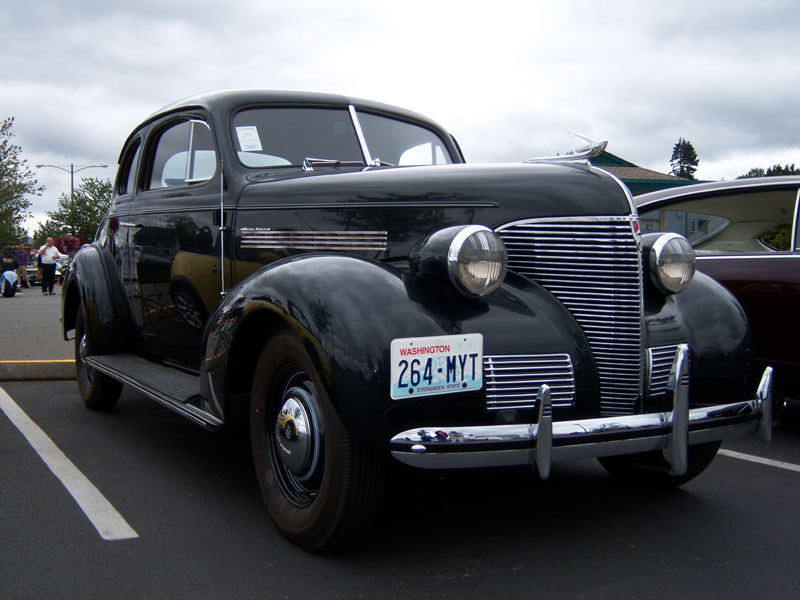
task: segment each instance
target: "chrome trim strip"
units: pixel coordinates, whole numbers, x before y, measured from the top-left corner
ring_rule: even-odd
[[[615,181],[626,196],[632,215],[636,215],[638,221],[638,212],[634,198],[627,185],[624,184],[617,176],[601,167],[592,165],[590,170],[597,171],[601,171]]]
[[[544,224],[562,224],[566,227],[574,223],[598,223],[617,222],[630,224],[632,221],[632,215],[612,215],[610,216],[586,216],[564,217],[547,217],[531,219],[523,219],[506,223],[494,230],[498,232],[527,223]],[[570,222],[567,225],[566,221]]]
[[[718,255],[702,254],[696,255],[696,259],[699,261],[714,260],[725,260],[748,259],[754,258],[761,259],[797,259],[797,254],[791,254],[787,251],[773,254],[771,253],[756,254],[750,253]]]
[[[241,248],[270,249],[337,250],[368,250],[385,251],[388,243],[388,231],[273,231],[241,231]]]
[[[539,472],[548,471],[546,454],[561,458],[589,458],[642,452],[662,449],[676,474],[684,467],[683,454],[687,446],[752,433],[767,442],[771,434],[772,396],[772,367],[765,370],[755,399],[693,409],[689,409],[688,387],[685,383],[688,347],[683,345],[676,353],[676,360],[673,368],[674,382],[682,382],[674,388],[674,411],[548,423],[543,409],[539,424],[523,424],[453,427],[426,427],[411,429],[397,434],[390,440],[390,452],[400,462],[420,468],[464,468],[534,464]]]

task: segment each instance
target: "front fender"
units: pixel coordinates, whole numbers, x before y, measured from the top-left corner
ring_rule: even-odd
[[[136,331],[128,302],[116,264],[111,254],[96,242],[82,248],[73,258],[62,296],[62,331],[65,340],[69,339],[67,334],[75,328],[78,310],[83,310],[85,325],[92,341],[92,354],[107,354],[129,352],[134,344]]]
[[[304,343],[344,424],[356,435],[385,441],[387,432],[419,417],[418,399],[395,401],[390,399],[390,343],[395,338],[481,333],[484,338],[484,355],[567,353],[576,361],[576,385],[587,402],[597,398],[595,368],[585,338],[573,318],[548,292],[526,279],[510,273],[502,287],[485,300],[468,299],[450,288],[414,275],[390,265],[356,257],[316,255],[282,261],[259,271],[230,292],[211,318],[206,338],[203,385],[205,395],[219,398],[248,390],[255,363],[273,327],[289,326]],[[453,421],[473,422],[476,412],[485,414],[493,424],[496,414],[486,414],[484,394],[480,391],[424,397],[425,412],[446,414]]]
[[[651,347],[682,343],[687,342],[690,347],[691,395],[694,405],[709,405],[736,400],[747,399],[749,391],[754,392],[757,382],[753,368],[752,342],[748,319],[742,307],[733,295],[715,280],[698,271],[687,289],[677,294],[664,296],[651,290],[645,298],[645,311],[648,341]]]

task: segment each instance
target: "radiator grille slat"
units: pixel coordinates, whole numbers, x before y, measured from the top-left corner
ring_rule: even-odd
[[[630,217],[580,217],[576,218],[532,220],[514,223],[498,228],[497,233],[503,238],[509,257],[509,268],[536,281],[556,296],[573,315],[583,330],[591,347],[599,372],[602,415],[632,414],[641,395],[644,383],[642,332],[642,277],[640,252],[633,234]]]
[[[678,345],[670,345],[668,346],[654,347],[648,349],[648,360],[650,373],[649,378],[648,391],[648,395],[652,397],[661,396],[667,392],[666,387],[671,369],[677,349]]]
[[[550,385],[552,405],[556,407],[568,407],[573,405],[575,388],[573,367],[569,354],[548,354],[546,355],[492,355],[484,356],[484,373],[487,410],[494,411],[509,409],[519,409],[536,408],[539,388],[544,384]]]

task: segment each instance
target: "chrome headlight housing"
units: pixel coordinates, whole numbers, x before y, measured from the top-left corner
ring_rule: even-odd
[[[413,269],[420,274],[442,280],[448,280],[462,293],[468,296],[484,296],[496,290],[504,280],[507,267],[507,254],[503,241],[493,230],[481,225],[466,225],[446,228],[436,232],[424,240],[420,246],[411,253],[410,262]]]
[[[651,280],[656,287],[665,294],[672,294],[681,292],[689,285],[694,276],[696,268],[696,260],[694,251],[687,238],[675,233],[665,233],[655,237],[650,246],[643,238],[647,259],[647,266]],[[645,237],[653,239],[653,235]]]

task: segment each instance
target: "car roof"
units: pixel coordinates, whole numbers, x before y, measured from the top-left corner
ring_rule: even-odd
[[[388,104],[342,95],[312,92],[280,90],[239,89],[235,90],[222,90],[203,93],[171,103],[154,112],[143,124],[153,120],[164,114],[185,109],[202,108],[211,111],[224,111],[247,106],[270,105],[285,105],[335,106],[346,107],[350,105],[372,111],[392,114],[415,121],[419,121],[440,130],[444,130],[438,123],[421,114]]]
[[[636,206],[640,207],[677,198],[684,199],[710,193],[735,193],[755,189],[759,190],[770,189],[776,189],[788,187],[800,187],[800,175],[750,178],[694,184],[661,190],[640,195],[634,198]]]
[[[125,141],[120,157],[131,140],[141,129],[161,117],[177,111],[200,109],[212,113],[223,113],[250,106],[279,105],[298,105],[336,107],[345,108],[352,105],[356,108],[390,115],[422,124],[447,136],[449,132],[435,121],[421,114],[388,104],[341,95],[324,93],[281,90],[247,89],[232,89],[207,92],[185,98],[169,104],[156,111],[135,127]]]

